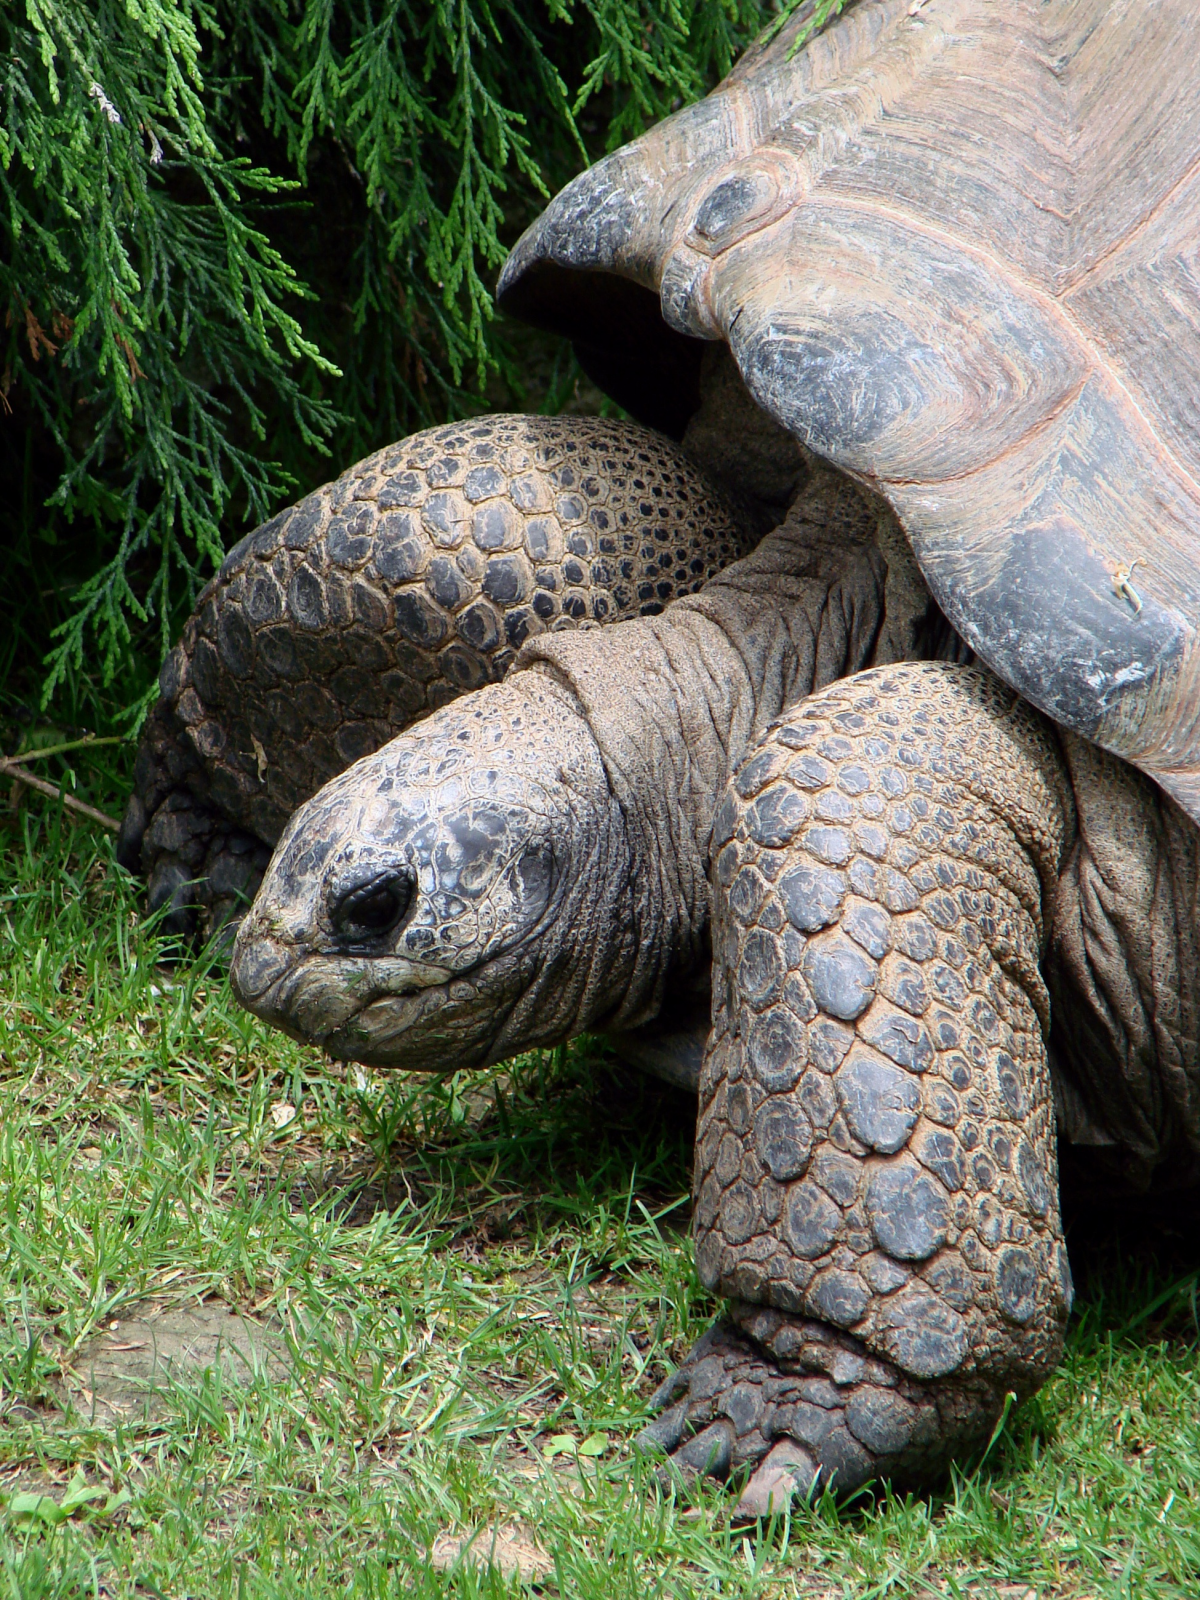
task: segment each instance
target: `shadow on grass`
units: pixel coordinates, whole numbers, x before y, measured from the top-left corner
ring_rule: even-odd
[[[670,1207],[677,1232],[686,1229],[696,1108],[694,1097],[620,1064],[600,1040],[582,1039],[559,1051],[530,1053],[489,1073],[434,1079],[381,1075],[355,1092],[360,1135],[368,1148],[357,1159],[309,1176],[296,1190],[296,1200],[330,1198],[342,1223],[364,1226],[381,1210],[429,1203],[439,1193],[460,1195],[484,1187],[493,1198],[486,1215],[476,1219],[488,1243],[512,1236],[519,1215],[540,1208],[560,1220],[621,1195],[636,1194],[645,1204]]]
[[[1200,1189],[1100,1198],[1075,1191],[1068,1180],[1063,1189],[1064,1224],[1076,1290],[1075,1323],[1086,1320],[1098,1331],[1124,1339],[1138,1338],[1157,1343],[1167,1339],[1193,1345],[1200,1335]]]

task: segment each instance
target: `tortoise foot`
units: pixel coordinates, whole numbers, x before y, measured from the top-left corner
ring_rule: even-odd
[[[926,1487],[937,1481],[951,1458],[985,1441],[1004,1400],[995,1386],[978,1379],[921,1383],[869,1352],[851,1336],[820,1323],[765,1308],[735,1303],[732,1316],[711,1328],[651,1399],[657,1415],[638,1437],[635,1447],[647,1455],[666,1455],[661,1480],[690,1486],[700,1478],[745,1478],[733,1517],[744,1522],[784,1512],[793,1501],[828,1487],[848,1495],[879,1476],[905,1487]]]
[[[270,858],[270,847],[252,834],[231,825],[224,817],[185,791],[174,791],[161,803],[142,830],[138,859],[147,880],[147,910],[162,915],[161,932],[189,943],[225,930],[231,934],[255,895]],[[141,804],[135,796],[129,811]]]

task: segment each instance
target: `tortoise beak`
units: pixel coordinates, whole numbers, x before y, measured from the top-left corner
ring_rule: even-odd
[[[267,931],[260,922],[254,926],[253,913],[241,924],[230,967],[230,982],[236,998],[249,1012],[301,1042],[321,1044],[326,1032],[343,1024],[360,1003],[340,980],[340,969],[312,964],[303,951]]]
[[[248,1009],[255,1009],[254,1002],[259,1000],[282,977],[294,960],[294,953],[289,952],[282,944],[258,931],[257,937],[251,940],[240,937],[236,940],[230,971],[230,983],[239,1002]]]

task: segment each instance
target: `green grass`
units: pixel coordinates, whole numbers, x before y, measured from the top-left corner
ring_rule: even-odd
[[[37,801],[0,824],[0,1600],[82,1596],[490,1596],[521,1592],[521,1581],[484,1569],[435,1570],[430,1554],[439,1535],[518,1524],[549,1558],[540,1592],[577,1597],[954,1596],[1189,1597],[1200,1593],[1200,1391],[1194,1277],[1167,1240],[1156,1259],[1093,1245],[1065,1362],[1040,1397],[1017,1411],[990,1453],[932,1498],[867,1497],[840,1509],[828,1498],[756,1538],[729,1527],[723,1491],[690,1507],[660,1494],[628,1447],[652,1388],[715,1312],[695,1277],[686,1229],[691,1111],[685,1099],[618,1070],[595,1044],[523,1059],[501,1073],[430,1080],[346,1071],[267,1031],[235,1007],[216,960],[167,969],[129,883],[109,865],[108,840],[63,821]],[[276,1333],[274,1366],[198,1369],[170,1381],[150,1418],[109,1416],[86,1389],[88,1352],[117,1322],[219,1299]]]

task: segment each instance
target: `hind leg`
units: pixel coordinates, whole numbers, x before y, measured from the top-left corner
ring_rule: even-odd
[[[201,929],[208,933],[234,920],[252,900],[270,857],[270,846],[250,832],[231,823],[212,799],[201,763],[160,702],[146,721],[139,749],[134,792],[126,808],[116,850],[118,862],[132,872],[145,874],[148,911],[163,912],[162,929],[180,939],[191,940]]]
[[[971,669],[917,664],[862,673],[813,696],[773,728],[737,774],[715,822],[714,1027],[702,1075],[695,1178],[697,1263],[704,1283],[733,1302],[731,1318],[708,1335],[655,1398],[662,1413],[644,1439],[689,1471],[753,1469],[741,1509],[757,1515],[822,1479],[849,1491],[879,1473],[919,1486],[987,1436],[1010,1390],[1021,1398],[1039,1387],[1058,1359],[1071,1294],[1058,1210],[1053,1113],[1045,1041],[1049,1010],[1039,968],[1044,943],[1043,902],[1052,891],[1074,818],[1060,751],[1035,716],[993,679]]]

